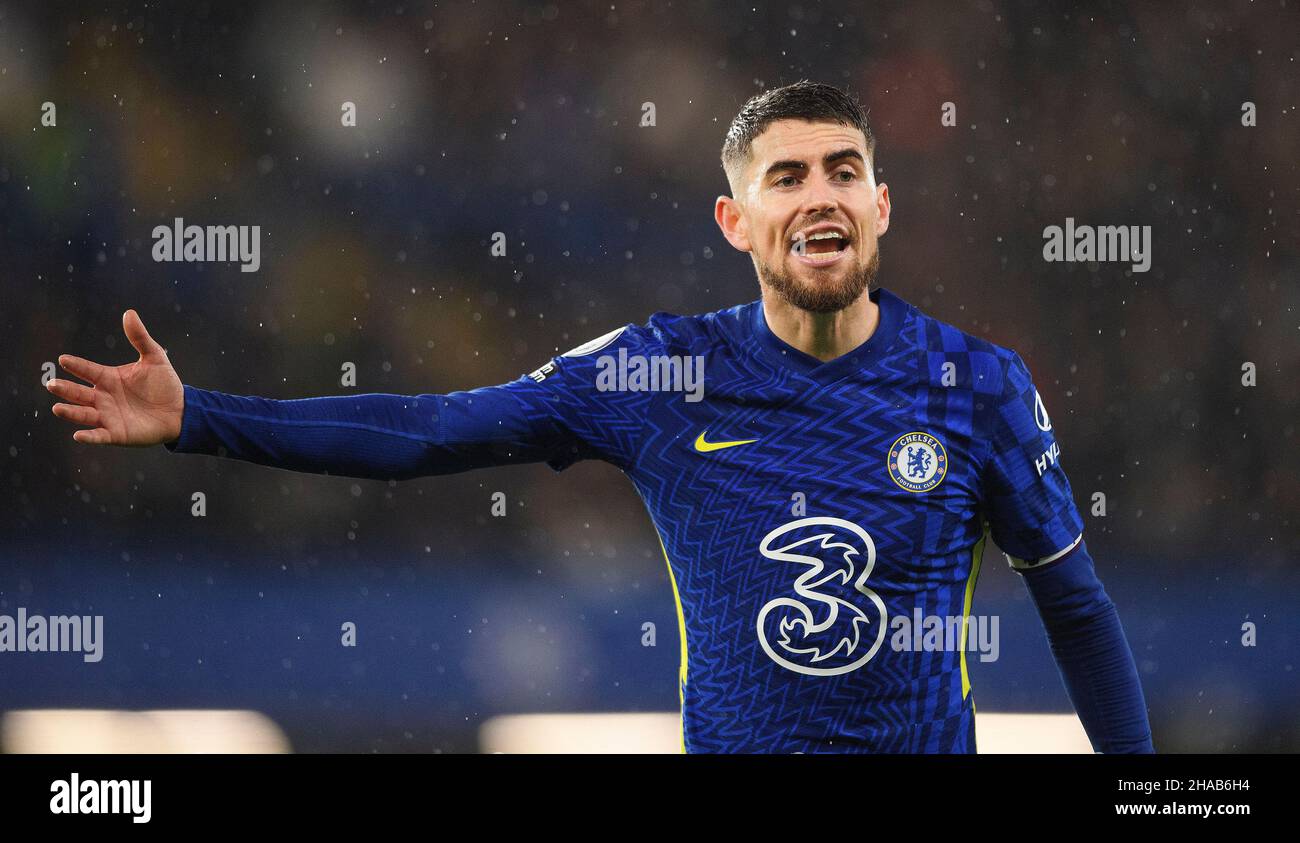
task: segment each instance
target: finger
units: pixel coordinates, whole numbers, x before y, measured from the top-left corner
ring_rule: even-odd
[[[79,430],[73,433],[74,440],[85,444],[100,445],[107,445],[111,444],[111,437],[108,431],[103,428],[97,428],[88,430]]]
[[[100,423],[100,414],[98,410],[92,407],[83,406],[61,403],[56,403],[52,408],[53,414],[78,424],[86,425],[92,427],[98,427]]]
[[[87,405],[94,405],[94,390],[84,385],[68,380],[51,379],[46,385],[48,390],[55,395],[74,404]]]
[[[101,365],[85,359],[71,355],[63,354],[58,359],[59,365],[70,373],[92,383],[96,383],[102,378],[105,367]]]
[[[165,351],[148,333],[137,312],[133,309],[128,309],[123,316],[123,329],[129,341],[142,357],[150,356],[165,355]]]

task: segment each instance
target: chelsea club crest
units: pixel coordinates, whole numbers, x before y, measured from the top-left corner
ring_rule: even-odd
[[[887,469],[891,477],[898,486],[910,492],[919,493],[931,490],[938,486],[945,477],[948,465],[946,451],[937,438],[925,432],[911,432],[900,437],[891,445],[887,459]]]

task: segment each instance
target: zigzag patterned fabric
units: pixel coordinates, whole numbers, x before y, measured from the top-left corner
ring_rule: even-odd
[[[636,486],[659,532],[673,582],[682,639],[683,750],[710,752],[974,752],[974,710],[965,657],[974,590],[988,534],[1018,571],[1049,563],[1080,543],[1082,529],[1046,410],[1019,355],[933,319],[885,289],[873,290],[881,318],[873,335],[854,351],[825,363],[784,343],[768,328],[760,301],[698,316],[654,315],[644,326],[628,325],[573,350],[511,383],[442,395],[357,395],[280,401],[186,388],[182,436],[169,450],[219,455],[303,471],[395,480],[510,463],[545,461],[559,471],[581,459],[603,459],[622,469]],[[935,620],[957,639],[920,635]]]
[[[876,289],[881,320],[868,342],[826,364],[783,343],[767,327],[760,301],[693,318],[656,314],[645,327],[632,325],[560,357],[519,383],[529,410],[556,422],[554,468],[590,456],[617,464],[633,480],[659,531],[672,575],[685,638],[682,690],[685,750],[712,752],[974,752],[973,706],[961,643],[938,650],[895,645],[893,619],[960,618],[968,614],[987,528],[1018,569],[1074,545],[1083,531],[1044,408],[1019,355],[926,316],[887,290]],[[622,350],[625,360],[704,359],[704,399],[690,402],[682,392],[596,388]]]

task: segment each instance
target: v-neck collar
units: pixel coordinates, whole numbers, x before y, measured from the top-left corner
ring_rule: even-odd
[[[751,303],[750,325],[762,354],[779,365],[790,368],[804,376],[824,384],[840,379],[855,370],[863,368],[876,360],[892,345],[900,330],[907,310],[907,303],[887,290],[879,287],[869,293],[869,297],[879,308],[879,321],[871,336],[852,351],[825,362],[790,345],[773,333],[767,323],[761,300]]]

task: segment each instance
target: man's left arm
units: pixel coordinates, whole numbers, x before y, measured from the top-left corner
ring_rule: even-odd
[[[1042,620],[1063,683],[1095,751],[1103,753],[1154,753],[1146,706],[1136,666],[1115,607],[1099,579],[1081,536],[1076,545],[1061,557],[1038,567],[1018,568]]]
[[[1098,578],[1082,536],[1083,525],[1063,468],[1051,421],[1024,362],[1014,353],[1007,358],[1004,382],[987,431],[991,449],[983,470],[983,496],[993,540],[1004,552],[1013,569],[1022,575],[1040,616],[1064,684],[1095,751],[1106,753],[1154,752],[1140,679],[1115,607]]]

